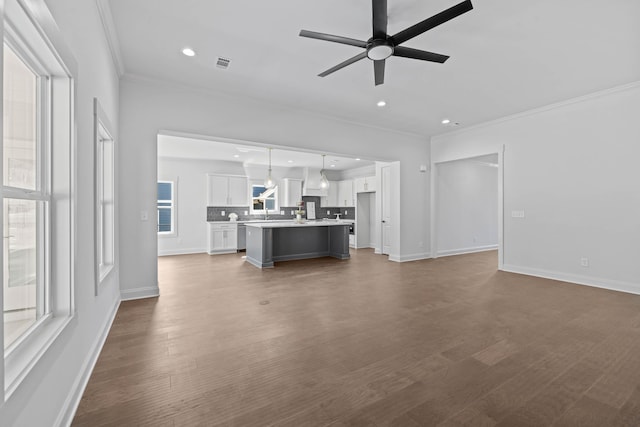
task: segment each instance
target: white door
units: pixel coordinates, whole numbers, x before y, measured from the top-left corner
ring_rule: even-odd
[[[387,255],[390,253],[391,237],[391,223],[390,182],[390,166],[381,167],[382,179],[382,190],[381,194],[382,214],[381,226],[382,246],[382,253]]]

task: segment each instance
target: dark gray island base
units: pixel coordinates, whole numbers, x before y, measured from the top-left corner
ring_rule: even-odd
[[[299,224],[292,221],[291,223],[268,223],[246,224],[246,260],[255,266],[261,268],[274,267],[274,262],[330,256],[339,259],[349,259],[349,223],[326,221],[310,222]]]

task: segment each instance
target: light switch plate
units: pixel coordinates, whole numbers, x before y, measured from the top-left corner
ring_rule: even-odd
[[[511,213],[512,218],[525,218],[525,211],[523,210],[513,210]]]
[[[148,212],[146,210],[142,210],[141,212],[140,210],[140,220],[143,221],[147,221],[148,219]]]

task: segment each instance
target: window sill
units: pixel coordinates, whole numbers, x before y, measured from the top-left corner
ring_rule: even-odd
[[[174,238],[178,237],[178,233],[176,232],[166,232],[162,233],[157,233],[159,239],[160,238]]]
[[[70,322],[73,316],[66,316],[64,317],[53,317],[46,319],[28,336],[16,347],[6,354],[5,361],[5,400],[6,402],[41,358],[42,358],[49,348],[65,329]]]

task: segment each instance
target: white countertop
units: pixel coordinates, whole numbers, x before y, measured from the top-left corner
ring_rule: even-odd
[[[279,221],[257,222],[252,222],[246,223],[246,226],[260,228],[280,228],[303,227],[312,227],[345,225],[349,225],[354,222],[350,220],[325,220],[307,221],[302,223],[298,223],[292,220],[286,221]]]
[[[206,221],[209,223],[228,223],[235,224],[233,223],[242,224],[268,223],[291,223],[295,221],[292,219],[283,219],[267,220],[253,219],[251,220],[246,220],[230,221],[226,220],[216,221]],[[342,219],[338,220],[332,219],[321,219],[317,220],[303,220],[311,223],[320,222],[337,224],[352,224],[356,221],[352,219]]]

